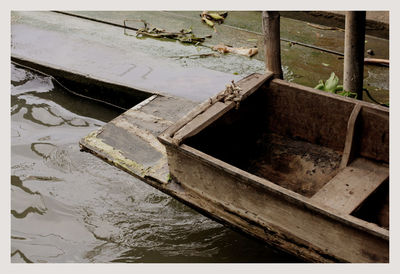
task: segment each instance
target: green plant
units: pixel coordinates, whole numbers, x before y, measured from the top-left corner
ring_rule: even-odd
[[[342,85],[339,85],[339,78],[334,74],[336,73],[332,72],[329,78],[324,83],[321,79],[318,84],[315,88],[316,89],[321,90],[332,93],[344,96],[353,98],[357,98],[357,94],[349,91],[344,90]]]

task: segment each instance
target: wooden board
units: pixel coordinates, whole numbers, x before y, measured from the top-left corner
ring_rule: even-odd
[[[363,107],[360,112],[360,127],[361,129],[359,141],[359,152],[361,156],[368,158],[376,159],[378,161],[382,161],[389,164],[389,109],[375,105],[375,108],[369,107]]]
[[[188,123],[203,113],[208,112],[211,106],[215,105],[217,103],[222,103],[217,99],[224,94],[225,91],[221,91],[221,92],[204,102],[198,106],[176,123],[165,131],[163,135],[174,138],[174,144],[178,145],[185,139],[199,132],[204,128],[202,123],[206,123],[210,124],[217,119],[213,119],[211,115],[205,114],[201,120],[197,120],[196,127],[192,123],[192,129],[184,130],[179,135],[178,133],[182,128],[187,126]],[[244,100],[253,93],[265,83],[272,78],[273,74],[269,72],[263,75],[259,74],[252,74],[241,80],[237,84],[241,88],[240,95],[242,100]],[[231,109],[235,106],[235,102],[226,102],[225,107],[221,104],[217,104],[216,108],[219,110],[213,108],[209,111],[215,112],[222,114],[219,117]],[[204,118],[208,116],[208,120]]]
[[[80,141],[80,144],[83,149],[87,150],[140,179],[150,176],[164,182],[168,181],[168,173],[169,173],[165,148],[157,139],[158,135],[192,109],[196,104],[192,102],[181,98],[154,95],[128,110],[96,131],[91,133]]]
[[[345,168],[352,160],[356,151],[356,147],[354,146],[355,140],[357,136],[356,127],[357,122],[361,108],[362,108],[360,104],[356,104],[352,112],[348,121],[347,129],[347,133],[345,141],[345,145],[340,166],[341,168]]]
[[[197,116],[176,133],[175,133],[173,138],[180,144],[183,138],[188,138],[198,133],[205,128],[215,121],[228,111],[235,105],[232,101],[227,104],[221,102],[216,102],[207,109],[207,111],[202,113]]]
[[[340,151],[344,151],[348,121],[356,103],[363,107],[359,113],[360,118],[361,138],[358,140],[360,148],[360,153],[363,157],[372,158],[388,163],[389,139],[389,112],[387,108],[374,104],[318,90],[308,87],[278,79],[273,79],[268,88],[271,91],[267,93],[265,109],[269,109],[269,113],[265,117],[268,121],[270,129],[276,133],[283,135],[290,133],[294,137],[306,140],[312,143],[316,143]]]
[[[358,158],[340,172],[330,181],[312,197],[312,201],[335,209],[346,214],[352,213],[355,209],[359,207],[363,201],[381,185],[389,176],[389,169],[385,166],[363,158]]]

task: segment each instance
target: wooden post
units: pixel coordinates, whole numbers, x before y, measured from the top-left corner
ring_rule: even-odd
[[[262,11],[262,23],[264,38],[264,46],[266,67],[267,71],[273,72],[275,78],[283,79],[283,75],[281,65],[280,39],[280,15],[278,11]]]
[[[344,77],[343,75],[344,90],[357,93],[357,98],[362,101],[363,89],[363,80],[364,60],[365,38],[365,25],[366,11],[346,11],[345,28],[345,39],[344,62]]]

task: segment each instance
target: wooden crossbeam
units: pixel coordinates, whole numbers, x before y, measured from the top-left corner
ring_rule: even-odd
[[[349,118],[347,126],[347,132],[345,142],[345,147],[342,156],[341,165],[340,163],[340,168],[344,168],[349,165],[349,164],[354,157],[356,152],[357,122],[358,121],[359,121],[358,117],[362,107],[360,104],[356,104]]]

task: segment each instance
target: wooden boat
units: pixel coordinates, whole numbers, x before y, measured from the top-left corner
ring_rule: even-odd
[[[236,84],[242,90],[235,88],[222,92],[202,104],[169,128],[157,138],[166,147],[170,177],[170,187],[175,185],[175,191],[159,188],[207,214],[277,247],[309,261],[318,262],[389,262],[389,115],[388,108],[332,94],[273,78],[270,74],[252,74]]]

